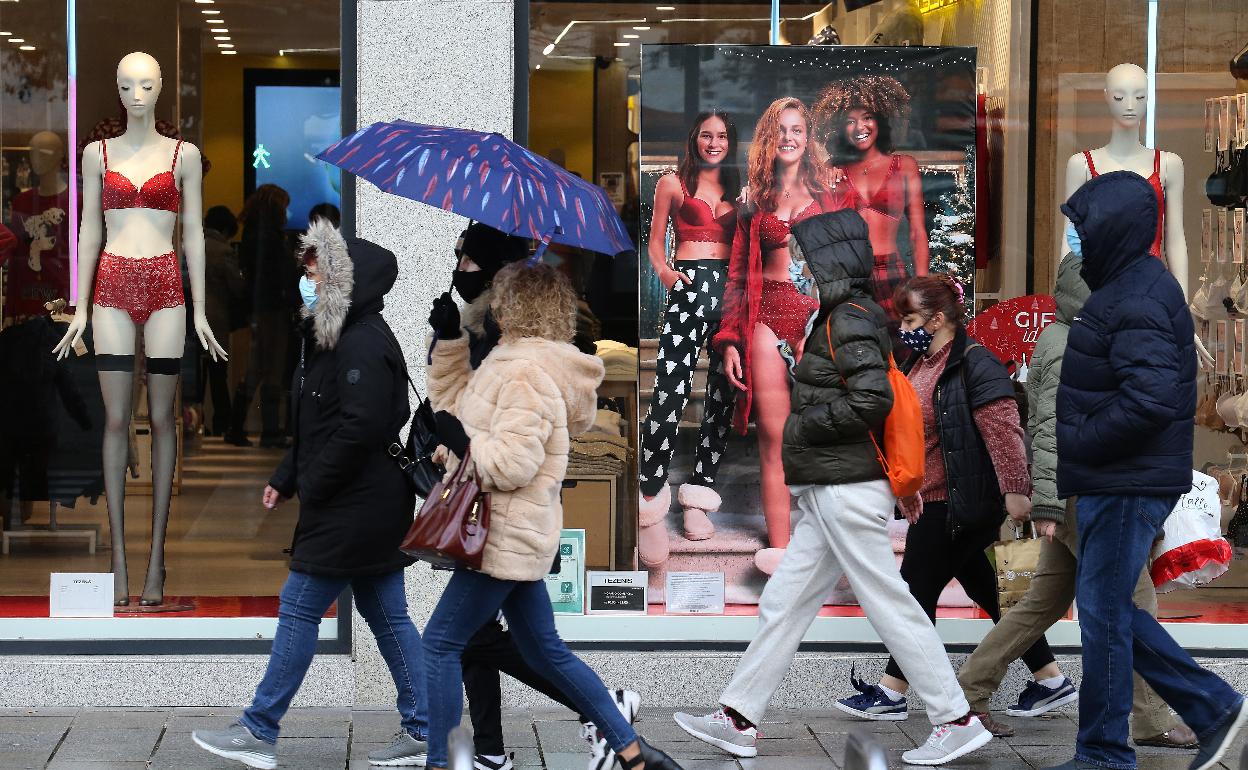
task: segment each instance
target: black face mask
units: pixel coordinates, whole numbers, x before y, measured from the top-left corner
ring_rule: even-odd
[[[456,269],[453,274],[452,285],[463,299],[471,303],[481,296],[487,285],[487,279],[484,271],[464,271]]]

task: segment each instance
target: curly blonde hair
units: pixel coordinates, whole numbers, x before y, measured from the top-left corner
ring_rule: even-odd
[[[566,276],[550,265],[542,264],[530,265],[526,262],[515,262],[504,267],[493,280],[491,288],[490,309],[501,331],[503,341],[513,341],[519,338],[534,337],[560,342],[570,342],[574,335],[577,298]]]
[[[799,162],[798,181],[805,184],[812,195],[826,191],[825,177],[826,171],[816,156],[811,130],[813,125],[810,113],[803,101],[793,97],[783,97],[772,102],[757,122],[748,155],[748,183],[751,191],[759,191],[757,200],[764,210],[772,211],[776,210],[779,191],[776,156],[781,142],[780,129],[780,117],[785,110],[794,109],[798,111],[807,128],[808,143],[806,151]]]
[[[847,113],[855,109],[867,109],[891,125],[892,129],[903,133],[910,116],[910,96],[900,81],[893,77],[884,75],[863,75],[832,82],[822,90],[814,106],[814,112],[819,141],[825,145],[837,139]],[[881,147],[886,152],[891,152],[892,147]]]

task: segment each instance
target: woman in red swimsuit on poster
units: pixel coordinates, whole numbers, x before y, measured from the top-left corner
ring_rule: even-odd
[[[886,312],[895,338],[899,320],[892,301],[895,290],[910,277],[905,261],[900,253],[898,236],[903,219],[907,222],[915,275],[927,275],[929,267],[929,246],[924,214],[923,191],[915,157],[894,152],[893,132],[908,119],[910,97],[900,82],[891,76],[865,75],[833,82],[823,89],[814,108],[820,134],[833,162],[844,171],[850,206],[859,212],[867,224],[875,257],[874,280],[874,298]]]
[[[779,564],[790,537],[790,497],[781,461],[782,430],[790,411],[789,373],[784,351],[799,359],[809,321],[818,309],[818,302],[797,289],[790,274],[789,229],[792,224],[812,216],[846,207],[843,196],[833,196],[829,182],[831,172],[818,161],[809,145],[812,122],[806,104],[788,96],[772,103],[757,122],[748,156],[748,181],[752,203],[739,209],[730,260],[721,326],[712,343],[723,355],[725,375],[739,391],[733,424],[742,435],[752,417],[758,430],[763,510],[770,546],[755,554],[755,565],[769,576]]]

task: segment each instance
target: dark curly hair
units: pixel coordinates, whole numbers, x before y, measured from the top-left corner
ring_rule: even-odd
[[[894,123],[901,129],[908,122],[910,113],[910,95],[896,78],[883,75],[864,75],[833,82],[823,89],[814,107],[817,136],[831,155],[838,159],[854,159],[859,153],[849,141],[844,130],[847,114],[854,109],[866,109],[875,115],[878,127],[877,147],[886,154],[894,151],[893,135]]]

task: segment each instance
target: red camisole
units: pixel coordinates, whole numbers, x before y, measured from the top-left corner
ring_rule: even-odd
[[[773,212],[765,211],[759,215],[759,240],[762,252],[766,253],[778,249],[787,248],[792,225],[821,211],[810,213],[816,202],[813,198],[810,203],[801,210],[791,215],[791,219],[786,221],[777,217]]]
[[[107,140],[101,140],[101,144],[105,173],[103,179],[102,199],[103,210],[139,208],[167,211],[178,214],[180,207],[180,194],[174,174],[182,140],[177,142],[170,170],[155,174],[138,187],[128,178],[122,174],[108,169]]]
[[[854,185],[851,177],[846,177],[852,196],[852,207],[857,211],[871,209],[890,218],[899,220],[905,209],[905,192],[902,179],[896,175],[901,156],[894,154],[883,181],[880,186],[868,200]]]
[[[1162,247],[1164,236],[1164,222],[1166,202],[1164,188],[1161,181],[1160,169],[1161,150],[1155,150],[1153,174],[1146,180],[1154,190],[1158,205],[1157,227],[1154,241],[1149,253],[1158,258],[1162,258]],[[1089,171],[1094,178],[1099,175],[1095,167],[1092,156],[1090,151],[1083,151]]]
[[[679,180],[684,199],[672,218],[677,243],[690,242],[710,242],[732,245],[735,229],[737,212],[735,207],[718,217],[714,217],[712,207],[705,201],[696,197],[689,192],[683,180]]]

